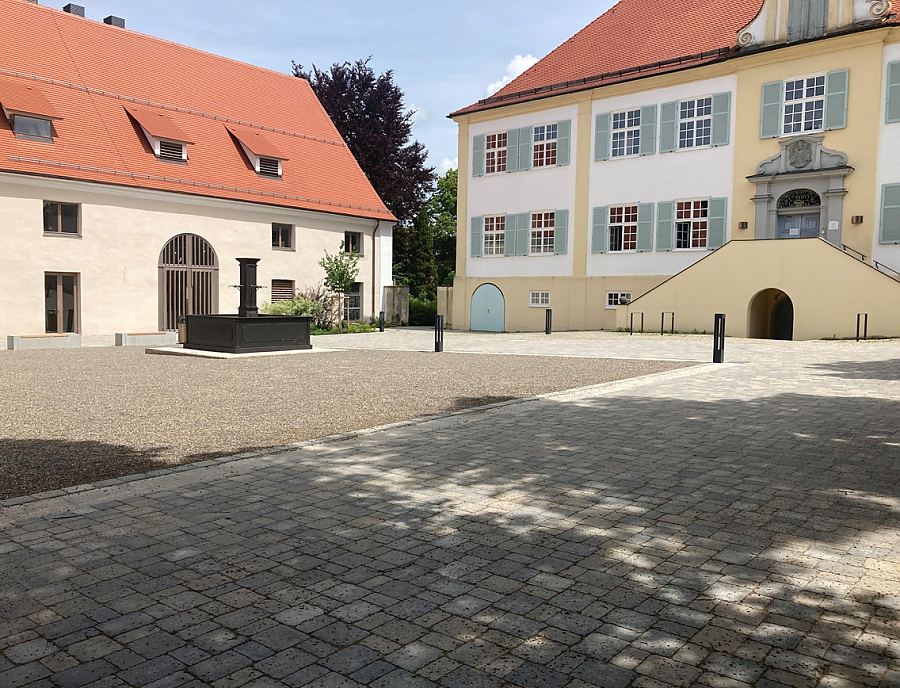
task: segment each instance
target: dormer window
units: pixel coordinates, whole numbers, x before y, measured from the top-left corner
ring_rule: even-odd
[[[17,139],[45,142],[53,142],[53,129],[52,120],[61,119],[54,107],[34,84],[2,80],[0,84],[0,105]]]
[[[288,160],[261,132],[248,128],[229,125],[225,127],[237,143],[256,173],[261,176],[281,180],[283,168],[282,162]]]
[[[138,125],[152,149],[155,156],[162,161],[184,163],[188,162],[187,146],[193,143],[169,115],[167,111],[128,106],[124,109]]]

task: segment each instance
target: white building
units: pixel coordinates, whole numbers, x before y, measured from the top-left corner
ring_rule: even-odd
[[[383,286],[391,284],[392,225],[396,221],[378,197],[306,81],[123,29],[114,17],[103,23],[83,18],[75,5],[62,12],[22,0],[0,0],[0,221],[7,246],[0,278],[0,335],[76,332],[91,335],[172,329],[182,313],[233,312],[237,310],[238,257],[259,257],[260,302],[289,297],[298,289],[318,284],[325,275],[317,263],[326,250],[334,254],[343,241],[361,251],[360,270],[352,318],[367,318],[381,309]]]

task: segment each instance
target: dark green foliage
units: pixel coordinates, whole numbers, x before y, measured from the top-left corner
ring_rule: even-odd
[[[430,200],[428,207],[433,226],[433,240],[438,286],[452,286],[455,273],[457,229],[457,194],[458,170],[449,170],[444,176],[439,178],[437,184],[437,189]]]
[[[435,300],[419,298],[411,295],[409,301],[409,325],[416,326],[434,326],[437,309],[437,305]]]

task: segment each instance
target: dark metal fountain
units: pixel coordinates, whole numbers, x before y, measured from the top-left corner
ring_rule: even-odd
[[[240,269],[240,303],[237,315],[187,315],[186,320],[186,336],[184,348],[227,353],[246,353],[311,349],[310,336],[311,317],[305,316],[259,315],[257,305],[257,258],[238,258]]]

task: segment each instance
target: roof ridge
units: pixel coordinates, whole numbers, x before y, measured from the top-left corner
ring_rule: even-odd
[[[0,75],[4,75],[52,84],[85,92],[85,93],[99,95],[144,106],[157,108],[165,110],[189,114],[257,129],[325,143],[341,147],[348,147],[345,141],[339,141],[256,123],[185,107],[164,104],[124,95],[104,90],[60,80],[10,70],[0,67]]]

